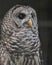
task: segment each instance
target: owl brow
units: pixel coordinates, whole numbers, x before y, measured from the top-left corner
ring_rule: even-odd
[[[21,7],[22,6],[18,5],[14,7],[12,11],[13,14],[13,11],[17,8]]]
[[[23,8],[19,11],[22,13],[24,12],[21,11],[24,11],[22,10],[26,8],[25,7],[21,7]]]

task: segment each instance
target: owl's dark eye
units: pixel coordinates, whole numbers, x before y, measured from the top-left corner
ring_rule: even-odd
[[[35,14],[33,13],[31,13],[32,18],[36,17],[35,16]]]
[[[23,19],[27,16],[23,13],[19,13],[18,17],[19,19]]]

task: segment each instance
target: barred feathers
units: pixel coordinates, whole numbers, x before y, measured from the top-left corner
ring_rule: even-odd
[[[1,61],[0,65],[42,65],[41,62],[40,55],[39,50],[40,52],[40,42],[38,34],[38,30],[37,19],[36,12],[34,11],[35,10],[30,7],[26,6],[17,5],[15,6],[11,9],[10,8],[9,13],[8,11],[4,17],[3,22],[1,26],[1,38],[0,51],[1,49],[0,56],[0,63]],[[27,21],[30,19],[32,19],[32,24],[33,22],[32,27],[31,29],[27,24]],[[17,14],[17,18],[16,16]],[[19,16],[20,14],[20,18]],[[3,57],[3,61],[2,59]]]

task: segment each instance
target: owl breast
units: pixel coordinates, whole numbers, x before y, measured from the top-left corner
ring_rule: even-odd
[[[36,42],[37,38],[36,34],[34,34],[31,28],[23,28],[22,30],[22,28],[18,31],[14,31],[14,32],[10,38],[10,43],[9,41],[8,47],[10,51],[20,52],[21,54],[21,52],[26,54],[26,53],[30,54],[28,53],[34,52],[35,49],[33,48],[38,44]]]
[[[24,47],[28,47],[33,43],[35,42],[35,33],[34,35],[31,29],[23,29],[23,30],[19,32],[19,36],[21,40],[20,42],[20,46],[21,45]]]

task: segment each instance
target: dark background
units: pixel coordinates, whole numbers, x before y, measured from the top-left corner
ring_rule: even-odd
[[[32,7],[36,10],[38,19],[39,29],[39,34],[42,46],[43,53],[44,61],[45,59],[44,65],[52,65],[52,45],[51,47],[52,40],[51,42],[52,36],[51,37],[52,29],[52,0],[0,0],[0,19],[2,19],[5,13],[13,6],[17,4],[26,5],[27,5]],[[0,23],[1,25],[1,21]]]

